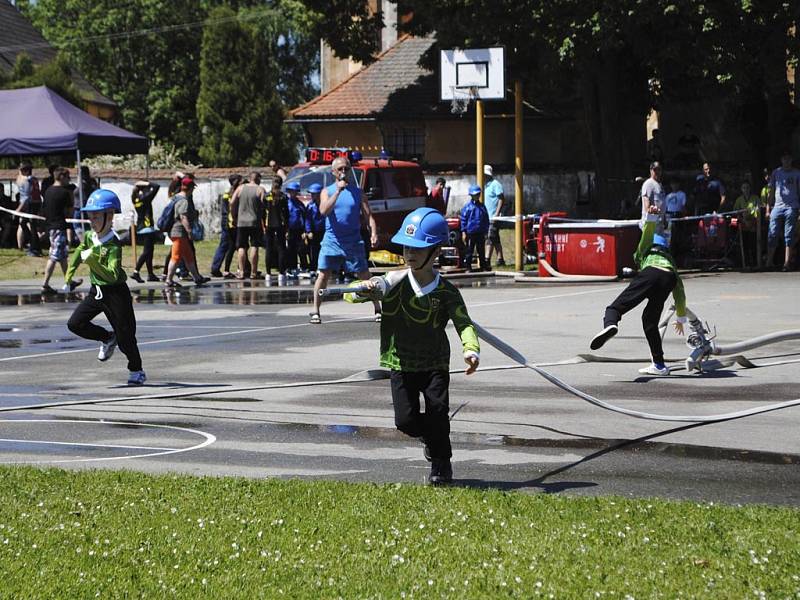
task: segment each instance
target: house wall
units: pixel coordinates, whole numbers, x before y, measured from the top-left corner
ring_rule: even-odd
[[[309,139],[307,140],[310,146],[321,147],[347,147],[369,152],[379,152],[384,142],[376,122],[328,122],[326,123],[317,123],[308,125]]]
[[[379,150],[384,144],[380,126],[421,126],[425,128],[425,152],[420,162],[432,169],[449,166],[475,164],[475,123],[472,116],[459,119],[421,121],[349,122],[310,123],[306,126],[310,136],[309,144],[316,146],[344,146],[368,151]],[[569,169],[576,168],[586,168],[592,163],[584,125],[581,121],[548,119],[527,119],[524,125],[524,157],[526,165],[557,166]],[[514,124],[512,118],[486,118],[484,128],[485,149],[484,154],[486,163],[512,166],[514,162]]]

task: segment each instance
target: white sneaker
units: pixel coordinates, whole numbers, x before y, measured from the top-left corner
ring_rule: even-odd
[[[141,371],[131,371],[127,383],[130,385],[143,385],[146,380],[146,375],[144,371],[140,370]]]
[[[667,366],[660,367],[655,364],[652,364],[647,367],[639,369],[638,371],[640,374],[661,376],[665,376],[670,374],[670,370]]]
[[[113,355],[117,345],[117,339],[115,335],[113,335],[106,343],[102,343],[97,357],[99,361],[104,362],[111,358],[112,354]]]
[[[614,324],[607,326],[597,334],[593,338],[590,343],[590,347],[592,350],[596,350],[600,348],[611,338],[617,334],[618,330],[618,326]]]
[[[278,277],[278,285],[281,286],[285,286],[287,281],[287,277],[283,274],[279,274]]]

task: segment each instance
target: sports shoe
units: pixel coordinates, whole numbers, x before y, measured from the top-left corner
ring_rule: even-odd
[[[101,345],[98,355],[98,361],[104,362],[111,358],[112,354],[113,355],[117,345],[117,340],[116,335],[112,334],[111,338],[106,342]]]
[[[382,312],[380,311],[376,311],[374,314],[374,320],[376,323],[380,323],[382,320]]]
[[[602,347],[608,340],[616,335],[618,331],[618,326],[614,324],[605,327],[604,329],[594,336],[590,343],[590,347],[592,350],[596,350]]]
[[[139,283],[144,283],[144,281],[138,272],[139,271],[134,271],[130,276],[131,279]]]
[[[209,274],[213,277],[223,278],[223,274],[218,270],[212,270]]]
[[[150,274],[149,276],[148,274],[147,282],[157,282],[162,280],[157,276],[154,274]]]
[[[172,288],[176,289],[184,287],[179,283],[175,281],[165,281],[165,288]]]
[[[197,287],[202,286],[211,281],[211,277],[207,277],[201,276],[201,277],[194,279],[194,283],[195,283]]]
[[[58,292],[57,291],[49,285],[46,284],[41,287],[41,293],[44,294],[49,294],[47,295],[55,294]]]
[[[423,441],[423,453],[424,457],[428,462],[432,462],[432,458],[429,446]]]
[[[506,266],[504,259],[498,259],[496,263],[496,266]]]
[[[659,365],[653,363],[647,367],[639,369],[638,371],[640,374],[660,376],[665,376],[670,374],[670,369],[663,364]]]
[[[286,285],[287,281],[287,277],[286,275],[282,273],[278,275],[278,286],[282,286]]]
[[[72,292],[83,283],[83,279],[78,279],[76,280],[72,280],[69,282],[65,282],[61,290],[65,293],[70,293]]]
[[[452,466],[449,459],[436,459],[432,461],[430,473],[428,477],[428,481],[430,485],[444,485],[452,482]]]
[[[137,371],[131,371],[129,375],[128,382],[127,380],[128,385],[143,385],[146,380],[146,373],[142,370]]]
[[[315,313],[309,313],[309,323],[314,324],[321,324],[321,318],[319,313],[313,312]]]

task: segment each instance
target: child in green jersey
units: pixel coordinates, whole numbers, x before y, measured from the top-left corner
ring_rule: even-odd
[[[441,246],[448,238],[448,226],[443,216],[432,208],[420,208],[409,214],[391,241],[403,246],[407,270],[390,272],[383,277],[375,277],[366,282],[356,282],[352,285],[368,285],[369,291],[358,294],[347,294],[345,299],[352,302],[382,299],[380,365],[391,370],[391,385],[396,427],[411,437],[421,438],[425,445],[424,455],[432,463],[428,482],[435,485],[452,482],[449,410],[449,383],[450,345],[444,328],[451,319],[461,340],[467,376],[475,371],[479,363],[479,341],[460,292],[432,268]],[[425,401],[425,413],[420,412],[420,393]]]
[[[66,282],[70,283],[77,268],[83,262],[90,268],[91,291],[72,313],[67,325],[70,331],[83,338],[102,342],[97,360],[106,361],[111,357],[117,345],[127,357],[129,373],[128,385],[142,385],[146,380],[136,339],[136,323],[130,291],[126,283],[126,276],[122,266],[121,243],[112,228],[114,214],[121,212],[119,197],[110,190],[98,189],[89,196],[86,206],[81,209],[89,217],[92,231],[88,232],[72,256],[65,276]],[[104,313],[112,327],[113,331],[109,331],[91,322],[99,313]]]
[[[604,329],[594,336],[590,344],[591,349],[597,350],[618,332],[618,324],[623,315],[644,301],[648,301],[642,315],[643,328],[652,356],[652,364],[638,371],[643,374],[658,375],[668,375],[670,371],[664,363],[663,349],[658,324],[666,300],[671,292],[675,301],[677,319],[675,323],[676,333],[683,334],[683,325],[686,321],[686,303],[683,284],[678,274],[675,262],[668,249],[669,243],[665,237],[655,233],[660,211],[657,206],[653,205],[649,207],[638,247],[634,255],[639,271],[626,289],[606,309],[604,320]]]

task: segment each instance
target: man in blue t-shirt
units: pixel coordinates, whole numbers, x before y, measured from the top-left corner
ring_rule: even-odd
[[[792,269],[793,247],[798,217],[800,213],[800,170],[793,168],[791,151],[786,150],[781,157],[781,167],[774,170],[769,179],[769,196],[768,265],[778,245],[778,231],[782,226],[784,233],[785,253],[783,271],[788,271]]]
[[[726,202],[726,191],[723,182],[717,178],[713,172],[713,168],[709,162],[703,163],[703,173],[696,176],[694,192],[695,214],[700,215],[709,214],[713,212],[721,212],[727,209]]]
[[[371,232],[371,245],[377,244],[377,227],[366,198],[362,196],[361,191],[347,159],[340,156],[332,161],[331,169],[336,182],[321,190],[319,209],[320,214],[325,216],[325,231],[321,243],[318,261],[319,274],[315,283],[314,302],[314,312],[310,313],[310,324],[321,324],[320,309],[321,301],[320,290],[326,288],[330,277],[338,273],[344,267],[345,272],[356,273],[359,280],[368,280],[371,276],[368,267],[364,242],[361,237],[361,212],[368,218]],[[374,300],[376,322],[381,322],[380,304]]]
[[[500,222],[493,220],[497,217],[501,216],[503,207],[505,201],[503,188],[499,181],[493,178],[493,168],[489,165],[484,165],[484,172],[486,182],[484,188],[484,204],[489,216],[490,225],[487,238],[487,245],[486,252],[488,265],[491,265],[492,254],[495,249],[497,253],[497,266],[505,266],[502,245],[499,234]]]

